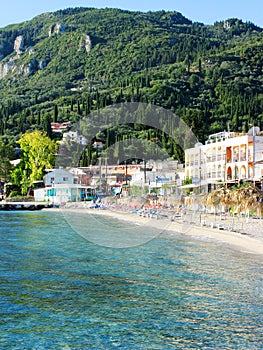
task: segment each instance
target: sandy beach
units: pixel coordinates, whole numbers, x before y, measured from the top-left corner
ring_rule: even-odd
[[[151,227],[160,231],[160,234],[166,231],[187,235],[197,239],[202,238],[208,238],[231,246],[234,248],[244,252],[263,255],[263,233],[261,220],[257,219],[258,220],[251,219],[247,222],[244,218],[240,219],[235,218],[234,227],[233,224],[233,218],[227,217],[223,219],[219,217],[216,218],[212,215],[207,214],[202,218],[198,219],[198,223],[194,222],[188,222],[181,218],[171,220],[171,216],[167,215],[156,217],[152,217],[140,215],[138,213],[129,211],[122,211],[115,208],[97,209],[84,208],[77,205],[69,208],[43,209],[48,211],[53,210],[59,211],[68,218],[71,213],[97,215],[102,215],[131,223],[135,225]]]

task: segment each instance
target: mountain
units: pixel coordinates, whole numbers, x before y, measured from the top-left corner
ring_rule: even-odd
[[[245,23],[239,19],[233,18],[207,26],[201,23],[194,23],[178,12],[133,12],[116,9],[71,8],[55,12],[42,14],[29,21],[0,28],[0,138],[6,143],[14,143],[26,130],[45,129],[51,136],[50,122],[74,122],[82,116],[111,104],[128,101],[152,103],[173,111],[190,126],[200,141],[204,141],[208,134],[228,128],[232,130],[246,130],[251,123],[261,126],[263,121],[263,38],[262,29],[251,23]],[[116,140],[116,129],[111,136],[111,144]],[[99,136],[106,143],[106,135]],[[170,146],[169,153],[177,153]]]

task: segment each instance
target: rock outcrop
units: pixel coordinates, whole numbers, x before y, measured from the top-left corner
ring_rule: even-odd
[[[91,49],[92,45],[91,39],[89,35],[85,34],[81,37],[80,41],[78,51],[80,51],[84,49],[87,53],[89,53]]]
[[[0,64],[0,79],[2,79],[7,75],[10,70],[14,70],[15,69],[15,65],[16,57],[12,57],[14,58],[10,58],[7,62]]]
[[[14,42],[14,49],[15,51],[18,55],[23,51],[24,47],[24,38],[21,34],[20,36],[17,36]]]
[[[18,68],[16,64],[17,61],[21,54],[24,50],[24,38],[22,35],[18,35],[20,36],[17,36],[14,42],[14,47],[15,55],[12,57],[7,60],[9,61],[3,62],[0,66],[0,79],[2,79],[7,75],[10,70],[14,71]],[[3,54],[1,58],[2,60],[3,56]]]
[[[58,24],[54,24],[50,27],[49,32],[49,37],[50,37],[54,34],[61,34],[65,31],[67,27],[65,25],[57,23]]]
[[[25,64],[19,65],[18,64],[18,58],[20,58],[16,55],[8,60],[8,61],[1,64],[0,65],[0,79],[2,79],[7,75],[9,71],[15,72],[16,75],[24,75],[24,76],[33,74],[37,72],[38,70],[42,70],[47,66],[48,62],[49,61],[45,59],[41,60],[38,60],[34,58],[26,65]]]

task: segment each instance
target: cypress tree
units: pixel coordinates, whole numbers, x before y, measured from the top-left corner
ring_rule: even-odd
[[[54,111],[53,122],[56,123],[57,123],[58,119],[58,107],[56,103],[54,106]]]

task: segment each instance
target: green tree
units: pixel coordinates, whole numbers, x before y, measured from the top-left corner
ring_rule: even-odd
[[[13,158],[14,154],[13,148],[9,145],[5,145],[2,140],[1,142],[0,140],[0,160],[1,158],[0,165],[0,180],[1,178],[4,182],[8,182],[9,180],[10,174],[12,167],[10,160]]]
[[[56,103],[54,106],[54,109],[53,122],[56,123],[58,122],[58,107]]]
[[[49,138],[53,137],[52,136],[51,120],[51,116],[48,114],[47,114],[43,116],[42,121],[42,125],[43,129],[46,133]]]
[[[36,130],[29,133],[24,133],[18,142],[20,146],[22,155],[21,156],[21,161],[18,165],[13,171],[11,175],[13,183],[20,187],[22,195],[27,195],[29,188],[33,186],[34,181],[41,180],[43,176],[45,168],[50,168],[54,165],[55,157],[56,146],[55,142],[50,139],[47,134],[39,131],[40,130]]]

